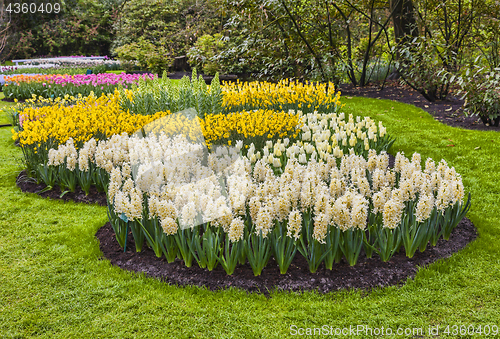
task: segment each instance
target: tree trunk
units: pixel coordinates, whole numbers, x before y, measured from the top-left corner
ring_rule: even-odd
[[[413,38],[418,36],[418,28],[416,22],[415,15],[415,11],[412,0],[390,0],[390,10],[394,12],[393,19],[395,38],[396,43],[403,43],[409,41]]]

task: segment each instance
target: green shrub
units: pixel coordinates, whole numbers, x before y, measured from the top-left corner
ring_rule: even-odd
[[[118,58],[121,62],[125,70],[132,70],[133,66],[136,65],[142,70],[147,70],[156,73],[161,73],[169,68],[173,60],[168,54],[164,46],[157,46],[141,37],[138,42],[136,42],[124,45],[116,49],[116,53],[118,54]]]
[[[196,42],[194,46],[189,50],[187,54],[190,64],[195,67],[202,70],[205,74],[212,75],[221,71],[221,68],[215,57],[218,54],[222,51],[226,44],[222,35],[217,33],[212,36],[207,34],[200,37]]]
[[[400,46],[397,50],[399,59],[396,65],[397,69],[405,83],[423,95],[428,101],[433,102],[437,100],[444,100],[448,95],[453,77],[453,57],[448,57],[452,53],[447,52],[445,46],[434,40],[421,37],[414,39],[410,42]],[[447,61],[443,60],[442,55],[447,55],[449,60]]]
[[[484,70],[484,68],[480,68],[473,72],[467,71],[465,76],[459,78],[457,81],[461,88],[460,93],[465,100],[464,105],[464,114],[479,115],[483,123],[488,126],[499,126],[500,118],[500,92],[499,88],[500,84],[500,68],[496,68],[489,72]]]

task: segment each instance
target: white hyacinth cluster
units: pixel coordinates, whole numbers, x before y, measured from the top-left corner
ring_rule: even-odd
[[[67,170],[74,171],[77,167],[81,171],[87,172],[91,163],[94,162],[94,158],[96,150],[97,142],[93,139],[83,145],[85,146],[77,151],[72,138],[69,138],[65,145],[60,145],[58,149],[50,149],[48,153],[48,165],[53,166],[57,166],[66,164]]]
[[[255,233],[267,238],[277,224],[286,224],[288,238],[300,239],[306,216],[311,217],[313,228],[313,238],[324,244],[330,227],[336,227],[344,231],[351,229],[366,229],[369,213],[382,214],[384,227],[395,228],[400,224],[405,203],[413,201],[416,207],[415,214],[418,221],[423,222],[429,217],[434,207],[442,210],[463,199],[464,191],[460,176],[442,160],[436,167],[432,160],[427,160],[425,170],[421,169],[420,156],[415,153],[410,161],[400,152],[396,157],[395,168],[389,168],[389,156],[384,151],[380,154],[370,150],[368,159],[355,155],[344,155],[337,161],[333,154],[327,154],[320,160],[310,159],[305,165],[295,158],[289,159],[282,172],[276,174],[268,160],[263,158],[250,165],[251,161],[248,157],[236,158],[236,150],[218,154],[227,161],[223,176],[218,176],[221,162],[208,157],[206,165],[202,164],[203,153],[198,146],[189,143],[181,137],[169,138],[161,137],[129,140],[130,165],[123,164],[121,171],[116,167],[112,170],[109,188],[109,196],[114,205],[116,213],[123,213],[131,218],[140,218],[140,195],[144,194],[149,212],[148,218],[159,217],[165,231],[172,235],[179,228],[191,227],[210,221],[223,227],[233,242],[243,238],[244,220],[250,220],[255,227]],[[279,139],[274,145],[285,145]],[[131,180],[130,167],[135,174]]]
[[[63,145],[59,146],[58,150],[50,149],[48,153],[48,165],[55,166],[64,165],[64,163],[69,171],[74,171],[80,158],[76,149],[72,137]],[[87,160],[89,155],[90,145],[86,147]],[[87,162],[87,169],[88,167],[88,160]]]
[[[256,221],[257,228],[265,237],[274,225],[270,220],[281,222],[288,220],[288,237],[300,238],[301,226],[304,215],[312,215],[314,224],[313,238],[323,243],[329,227],[337,227],[344,231],[353,228],[365,230],[369,213],[382,214],[384,227],[395,228],[400,225],[404,207],[411,201],[416,207],[415,213],[418,223],[427,220],[435,207],[441,211],[463,200],[464,192],[461,177],[442,160],[436,168],[434,161],[427,159],[425,170],[421,169],[419,154],[414,154],[410,162],[402,153],[398,153],[394,170],[389,168],[389,156],[383,152],[379,155],[371,151],[367,160],[360,156],[352,155],[342,157],[338,166],[333,155],[326,156],[325,161],[310,160],[305,166],[295,159],[289,159],[283,174],[275,176],[270,164],[262,159],[257,161],[252,174],[254,195],[250,196],[248,205],[251,219]]]
[[[91,163],[109,173],[108,197],[117,215],[124,215],[130,220],[145,218],[158,218],[165,233],[171,235],[182,229],[208,223],[222,227],[232,242],[242,239],[245,227],[252,227],[252,231],[266,239],[278,225],[286,228],[288,237],[299,240],[306,224],[312,226],[313,238],[323,244],[330,228],[335,227],[343,231],[354,229],[365,230],[370,215],[380,215],[386,228],[394,229],[400,225],[406,207],[412,202],[416,219],[420,223],[428,219],[435,208],[441,212],[464,199],[464,189],[460,175],[443,160],[437,164],[428,158],[422,170],[420,155],[415,153],[410,160],[401,153],[397,154],[393,168],[389,168],[389,155],[383,151],[378,154],[370,145],[385,136],[385,128],[368,118],[354,120],[351,115],[346,123],[344,115],[311,113],[304,116],[301,140],[292,142],[288,139],[269,140],[260,150],[252,143],[245,149],[243,141],[236,142],[236,147],[214,147],[210,152],[201,144],[190,142],[183,136],[168,137],[164,134],[141,136],[116,135],[106,141],[90,140],[77,152],[71,140],[57,150],[49,150],[49,160],[52,165],[67,163],[68,168],[77,166],[85,171]],[[354,146],[367,150],[367,157],[354,154]],[[246,156],[240,155],[246,150]]]
[[[461,177],[453,168],[448,167],[446,161],[442,160],[437,167],[432,159],[426,159],[425,168],[422,172],[421,163],[421,157],[418,153],[413,154],[411,161],[405,157],[403,153],[398,153],[395,160],[394,170],[399,177],[399,188],[392,189],[390,196],[383,194],[388,199],[383,208],[384,225],[390,228],[394,228],[398,226],[400,222],[404,205],[405,202],[414,201],[418,198],[414,212],[417,222],[423,222],[429,218],[434,207],[443,214],[445,209],[452,206],[458,202],[462,203],[464,196],[464,189]],[[377,206],[380,210],[381,203],[378,201],[384,199],[381,197],[377,197]]]
[[[97,159],[101,156],[110,158],[98,163],[105,168],[110,161],[112,165],[108,194],[116,214],[123,214],[130,220],[143,218],[147,204],[148,218],[158,217],[165,232],[174,235],[178,228],[192,227],[210,221],[223,227],[233,241],[241,238],[243,233],[242,220],[249,218],[255,226],[255,232],[266,238],[278,223],[286,223],[289,237],[297,239],[301,236],[305,215],[313,216],[313,238],[323,243],[330,227],[337,227],[344,231],[353,228],[365,230],[369,213],[382,214],[384,227],[395,228],[400,224],[405,203],[414,200],[416,221],[423,222],[428,218],[435,206],[440,212],[464,198],[464,189],[460,175],[443,160],[437,165],[428,158],[424,170],[421,169],[420,156],[414,153],[411,161],[401,153],[397,153],[394,169],[389,168],[389,156],[384,152],[377,154],[371,149],[368,159],[355,155],[343,155],[338,162],[333,154],[327,154],[318,160],[310,159],[305,165],[293,157],[289,159],[281,174],[276,174],[268,160],[261,158],[252,167],[249,157],[238,157],[241,146],[228,150],[220,149],[207,156],[199,145],[187,142],[181,135],[170,139],[162,135],[143,138],[118,136],[95,146],[92,141],[82,147]],[[52,162],[57,165],[62,153],[68,158],[80,160],[70,143],[52,154]],[[274,145],[286,145],[278,140]]]
[[[303,124],[300,126],[301,134],[300,140],[292,143],[286,138],[282,140],[273,141],[269,140],[261,151],[256,149],[253,143],[248,150],[247,156],[252,163],[256,163],[260,159],[276,168],[286,165],[283,159],[285,154],[287,159],[297,159],[300,164],[305,164],[310,160],[323,161],[327,161],[332,154],[335,158],[342,158],[347,149],[353,155],[355,145],[362,144],[365,151],[369,151],[379,138],[383,138],[386,134],[386,130],[380,121],[378,125],[370,118],[366,117],[362,119],[358,116],[355,120],[351,114],[346,122],[344,113],[320,113],[314,112],[302,116]],[[300,110],[297,114],[301,115]]]
[[[171,221],[175,221],[181,229],[196,226],[210,221],[222,226],[228,231],[233,220],[227,217],[232,215],[230,200],[235,208],[244,209],[246,199],[243,190],[232,189],[232,193],[228,199],[224,183],[236,180],[240,188],[244,184],[245,168],[249,166],[238,154],[239,148],[220,148],[211,154],[200,144],[188,142],[185,137],[180,135],[170,138],[162,134],[144,137],[133,136],[128,139],[128,161],[114,168],[111,172],[107,198],[113,203],[115,214],[125,214],[129,220],[140,219],[147,209],[147,218],[159,218],[164,231],[169,234],[174,234],[177,229]],[[145,200],[142,208],[137,209],[135,202]]]
[[[128,161],[128,146],[129,136],[125,133],[121,135],[114,135],[108,140],[98,142],[93,138],[88,141],[77,151],[72,138],[69,138],[67,142],[56,149],[50,149],[48,153],[48,165],[57,166],[66,163],[69,170],[73,171],[77,168],[82,171],[88,171],[91,165],[101,168],[110,174],[114,167],[121,166]]]

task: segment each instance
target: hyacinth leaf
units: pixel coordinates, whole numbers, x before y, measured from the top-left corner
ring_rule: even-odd
[[[280,274],[286,274],[287,271],[296,254],[297,250],[297,245],[295,240],[289,237],[285,233],[286,228],[282,225],[278,225],[273,231],[271,240],[273,251],[274,257],[277,262],[280,269]]]
[[[51,168],[51,166],[41,164],[36,167],[37,169],[37,173],[40,178],[47,186],[51,188],[55,186],[57,181],[57,176],[54,169]]]
[[[193,257],[201,268],[208,268],[209,271],[211,271],[217,266],[218,260],[219,245],[219,241],[220,232],[213,232],[211,227],[207,224],[202,225],[206,227],[202,235],[201,236],[200,231],[201,227],[196,227],[196,229],[193,233],[191,239],[192,239],[188,244],[191,251]]]
[[[341,250],[350,266],[354,266],[357,262],[360,253],[364,242],[365,234],[363,230],[357,229],[351,229],[341,232],[340,242],[339,240]]]
[[[342,252],[339,246],[340,240],[340,232],[341,232],[339,228],[334,226],[330,226],[328,234],[326,238],[327,243],[327,247],[330,249],[324,259],[325,267],[330,270],[334,269],[333,268],[333,263],[339,263],[342,256]]]
[[[217,266],[218,262],[219,252],[220,248],[219,243],[220,245],[220,228],[216,228],[215,233],[212,229],[212,227],[208,227],[208,229],[204,232],[203,237],[203,250],[206,254],[206,261],[207,259],[206,265],[209,271],[211,271]]]
[[[166,258],[168,263],[170,263],[174,262],[177,256],[178,252],[178,248],[176,242],[176,241],[173,235],[165,235],[162,237],[163,247],[163,252]]]
[[[255,276],[259,276],[264,268],[267,264],[270,258],[272,253],[271,246],[271,242],[269,238],[264,238],[262,235],[262,230],[260,230],[258,235],[253,233],[248,236],[245,242],[245,251],[247,258]]]
[[[324,259],[328,254],[330,250],[326,244],[319,243],[316,239],[314,239],[306,245],[301,238],[301,245],[302,245],[299,249],[300,253],[305,257],[308,263],[310,272],[315,273]]]
[[[138,222],[142,228],[146,239],[147,244],[152,248],[156,256],[159,258],[161,257],[165,250],[163,246],[163,242],[162,239],[164,235],[163,231],[158,224],[158,219],[154,218],[150,220],[146,219],[145,218],[144,223]]]
[[[124,222],[121,216],[117,217],[113,209],[112,204],[110,204],[108,199],[107,210],[108,218],[115,233],[115,236],[120,247],[124,248],[125,246],[127,234],[127,221]],[[126,218],[124,214],[122,215]]]
[[[70,192],[69,190],[64,190],[59,196],[60,199],[64,197],[64,195]]]
[[[419,247],[420,252],[424,252],[426,248],[429,243],[433,246],[434,242],[434,238],[436,238],[436,243],[437,241],[437,236],[439,235],[438,222],[438,213],[437,208],[434,207],[429,218],[424,222],[428,224],[427,225],[426,234]]]
[[[126,223],[128,223],[129,220],[125,213],[121,213],[119,216],[120,219],[122,220]]]
[[[388,261],[383,259],[388,256],[387,252],[391,253],[392,246],[390,242],[390,238],[392,233],[387,232],[388,228],[383,227],[382,223],[369,223],[366,229],[366,233],[363,242],[363,247],[367,258],[371,258],[374,252],[380,256],[383,261]],[[369,220],[375,219],[373,214]]]
[[[41,194],[45,192],[47,192],[53,189],[53,187],[49,186],[45,187],[45,188],[41,190],[36,192],[37,194]],[[61,195],[60,197],[62,197]]]
[[[187,267],[191,267],[193,258],[192,251],[191,251],[189,246],[189,242],[191,238],[191,231],[190,227],[185,229],[179,229],[177,233],[174,236],[176,242],[183,261],[186,266]]]
[[[409,215],[405,214],[402,219],[401,224],[401,232],[402,244],[404,245],[407,257],[412,258],[419,244],[416,244],[416,240],[417,226],[416,222],[412,222]]]
[[[187,241],[188,247],[190,251],[192,256],[201,268],[206,268],[207,259],[206,258],[206,254],[204,250],[202,248],[201,241],[202,243],[202,238],[199,232],[200,227],[195,227],[189,240]]]
[[[391,229],[383,227],[379,227],[378,233],[377,248],[375,250],[380,257],[383,262],[387,262],[397,251],[399,247],[401,239],[400,234],[400,229],[396,228],[397,229]]]
[[[450,209],[447,209],[445,213],[445,221],[443,225],[442,230],[443,239],[448,240],[453,230],[464,217],[470,208],[471,204],[471,195],[469,192],[465,205],[458,202]]]
[[[135,220],[128,222],[131,231],[134,238],[136,250],[136,252],[141,252],[145,239],[145,234],[142,230],[142,225],[139,221]]]
[[[309,211],[304,214],[304,225],[302,235],[299,243],[298,250],[308,262],[309,269],[311,273],[315,273],[319,267],[322,262],[331,250],[331,244],[327,243],[321,243],[312,236],[313,232],[312,221],[312,213]]]
[[[244,241],[242,240],[233,243],[226,238],[226,241],[220,243],[220,254],[218,260],[225,271],[227,275],[232,275],[241,256],[244,251]]]
[[[83,189],[87,197],[90,191],[90,187],[92,183],[91,178],[92,180],[92,176],[91,167],[90,167],[85,171],[84,171],[78,168],[76,169],[77,175],[76,179],[77,178],[79,186]]]
[[[369,222],[367,226],[366,233],[368,234],[365,236],[364,243],[364,250],[367,258],[371,258],[375,249],[375,245],[378,239],[378,234],[379,224]]]

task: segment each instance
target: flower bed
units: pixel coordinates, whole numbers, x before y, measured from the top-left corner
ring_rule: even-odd
[[[329,269],[343,258],[354,266],[362,249],[369,258],[375,253],[385,262],[402,249],[409,258],[418,250],[424,251],[428,244],[435,245],[440,237],[446,240],[470,207],[470,195],[465,202],[461,176],[443,161],[437,165],[428,158],[423,170],[419,154],[413,154],[411,161],[398,152],[394,169],[389,168],[387,151],[394,141],[387,135],[385,127],[369,118],[347,117],[335,111],[340,106],[338,96],[322,97],[322,86],[280,83],[276,86],[312,90],[305,102],[285,95],[262,97],[267,85],[219,90],[217,86],[207,87],[197,78],[186,80],[178,92],[169,92],[171,107],[181,108],[183,99],[188,98],[208,110],[203,114],[192,110],[175,114],[165,111],[143,114],[123,110],[124,99],[133,106],[145,99],[145,93],[157,95],[155,82],[140,85],[136,92],[124,90],[97,99],[93,96],[79,100],[73,105],[54,105],[43,107],[28,107],[21,114],[24,118],[22,129],[13,137],[19,140],[30,170],[50,188],[59,185],[62,191],[74,191],[78,184],[87,194],[92,184],[107,193],[109,219],[121,246],[126,247],[127,234],[132,231],[137,251],[141,251],[145,242],[158,257],[165,256],[169,262],[179,258],[190,268],[194,260],[200,267],[212,270],[219,264],[231,275],[238,264],[249,263],[255,275],[260,275],[272,256],[283,274],[297,254],[304,257],[312,273],[322,264]],[[289,104],[298,108],[308,102],[307,109],[332,107],[332,113],[305,113],[299,110],[269,109]],[[235,105],[229,103],[253,96],[257,99]],[[210,114],[208,108],[224,107],[222,112]],[[217,101],[222,91],[222,103]]]
[[[386,138],[384,126],[377,127],[370,118],[344,121],[343,114],[309,114],[303,116],[303,124],[294,143],[287,139],[268,140],[260,150],[239,140],[228,152],[218,151],[204,153],[203,146],[187,139],[185,134],[193,136],[192,131],[173,136],[159,132],[154,125],[146,137],[115,135],[108,141],[89,140],[78,152],[71,141],[49,153],[49,167],[60,173],[91,173],[90,167],[108,174],[108,213],[119,243],[124,247],[127,232],[132,231],[138,252],[147,243],[159,257],[165,255],[168,261],[180,257],[189,268],[195,260],[200,267],[211,269],[220,263],[228,274],[232,274],[237,264],[249,261],[256,276],[260,274],[272,255],[284,274],[297,252],[306,259],[312,273],[323,263],[329,269],[343,257],[354,266],[362,248],[369,257],[375,252],[385,261],[402,248],[410,258],[417,250],[424,251],[428,243],[434,245],[440,237],[447,238],[468,210],[470,200],[463,202],[464,192],[460,176],[442,160],[437,167],[430,158],[422,171],[420,156],[414,153],[411,161],[398,153],[395,169],[388,169],[388,155],[382,150],[378,155],[374,148],[387,149],[391,142]],[[359,130],[360,138],[352,134],[353,130]]]
[[[100,74],[89,74],[61,75],[57,74],[35,75],[19,75],[9,76],[5,78],[5,84],[3,90],[6,98],[22,100],[30,98],[34,95],[37,97],[51,98],[64,97],[65,95],[76,96],[80,94],[87,97],[92,91],[97,97],[106,94],[113,93],[115,89],[121,86],[126,87],[137,84],[139,80],[152,79],[155,77],[151,74],[126,74],[102,73]]]
[[[250,263],[255,275],[260,275],[272,255],[284,274],[298,251],[307,261],[311,272],[315,272],[322,262],[330,270],[343,256],[350,265],[355,265],[362,248],[369,258],[375,251],[385,262],[403,247],[408,257],[412,257],[416,250],[424,251],[428,243],[434,246],[440,237],[447,238],[470,207],[470,200],[463,202],[464,193],[461,177],[442,160],[437,167],[429,158],[423,171],[420,166],[420,156],[415,153],[410,161],[398,152],[395,169],[388,169],[388,154],[369,151],[368,160],[353,153],[339,157],[327,153],[316,159],[302,143],[289,144],[286,140],[270,141],[262,150],[264,156],[258,160],[252,157],[255,151],[252,144],[247,156],[241,157],[241,143],[222,157],[212,154],[208,155],[208,165],[203,165],[204,155],[201,148],[180,136],[172,138],[152,135],[144,139],[124,137],[128,142],[114,142],[114,148],[126,145],[130,148],[121,165],[112,168],[108,194],[108,214],[119,244],[126,247],[126,236],[131,229],[138,252],[145,242],[153,249],[158,257],[165,256],[170,263],[179,256],[189,268],[195,260],[199,266],[211,270],[220,263],[228,274],[232,274],[237,264]],[[310,145],[316,151],[322,147],[320,141]]]
[[[310,113],[315,111],[328,112],[335,110],[340,103],[340,92],[335,92],[335,87],[333,83],[326,84],[310,82],[302,83],[286,79],[275,83],[257,81],[240,83],[239,81],[235,83],[227,83],[221,88],[224,94],[223,99],[223,106],[228,111],[235,111],[259,108],[264,108],[280,110],[285,109],[301,110],[305,113]]]
[[[48,166],[50,150],[70,140],[77,148],[90,139],[97,140],[105,140],[116,134],[128,133],[132,134],[145,125],[157,119],[170,114],[170,112],[159,112],[151,116],[131,115],[121,110],[118,103],[119,99],[118,93],[98,97],[92,96],[71,101],[71,106],[61,100],[49,101],[49,105],[38,107],[26,107],[19,113],[20,129],[17,133],[13,128],[13,139],[18,140],[23,152],[28,171],[34,177],[51,187],[59,183],[73,192],[78,179],[73,175],[69,178],[61,171],[51,171]],[[102,172],[100,176],[98,171],[94,171],[86,182],[79,181],[87,193],[92,183],[102,190],[107,181]],[[42,98],[42,103],[48,100]]]

